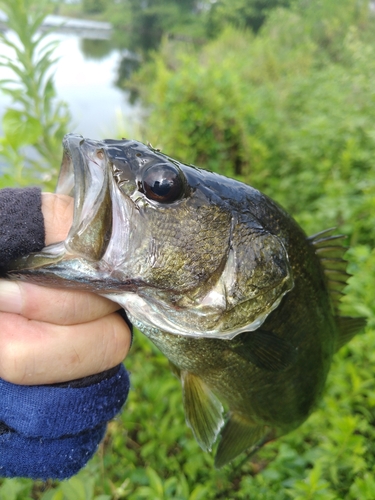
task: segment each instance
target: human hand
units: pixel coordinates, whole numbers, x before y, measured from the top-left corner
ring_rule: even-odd
[[[0,377],[15,384],[30,385],[59,383],[102,372],[119,364],[125,357],[130,347],[131,335],[128,327],[117,311],[119,306],[107,299],[89,292],[47,288],[28,283],[0,280]],[[46,244],[64,240],[72,223],[73,215],[73,199],[67,196],[44,193],[42,197],[42,208],[46,232]]]

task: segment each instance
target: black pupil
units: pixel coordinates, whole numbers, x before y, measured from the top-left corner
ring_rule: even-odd
[[[159,196],[166,196],[172,188],[173,186],[173,180],[164,178],[160,182],[158,179],[151,188],[153,192]]]
[[[172,202],[179,198],[182,193],[182,182],[177,168],[171,165],[165,164],[157,164],[149,167],[145,172],[143,178],[143,188],[146,195],[149,199],[155,200],[163,203]]]

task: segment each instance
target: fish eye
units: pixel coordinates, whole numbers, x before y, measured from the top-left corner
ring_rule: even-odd
[[[148,167],[143,174],[142,179],[143,192],[149,199],[163,203],[170,203],[175,201],[182,196],[184,189],[183,181],[179,170],[174,165],[162,163],[159,163]]]

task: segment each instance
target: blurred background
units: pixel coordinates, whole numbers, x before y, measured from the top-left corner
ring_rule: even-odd
[[[281,500],[294,499],[375,499],[375,300],[375,1],[363,0],[80,0],[73,1],[0,0],[0,187],[35,184],[53,190],[62,155],[61,141],[66,132],[76,132],[93,139],[130,137],[149,143],[171,156],[249,183],[282,204],[310,235],[333,226],[348,235],[350,282],[342,301],[342,313],[368,317],[368,328],[335,356],[323,400],[307,422],[292,433],[267,446],[252,458],[244,455],[221,471],[214,470],[212,456],[200,450],[184,420],[179,382],[170,375],[167,360],[139,333],[126,363],[132,378],[132,390],[122,415],[112,422],[100,450],[83,471],[69,481],[43,483],[20,479],[0,481],[0,499],[40,499],[47,500],[172,499],[177,500],[222,499]]]

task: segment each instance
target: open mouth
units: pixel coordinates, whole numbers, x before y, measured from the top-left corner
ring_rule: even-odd
[[[66,251],[83,256],[87,259],[96,261],[100,259],[104,253],[111,235],[112,223],[112,211],[109,184],[109,171],[103,147],[106,145],[102,142],[85,139],[81,136],[73,134],[69,134],[64,137],[63,145],[64,151],[60,173],[55,193],[72,196],[74,200],[74,210],[73,223],[65,242]]]

